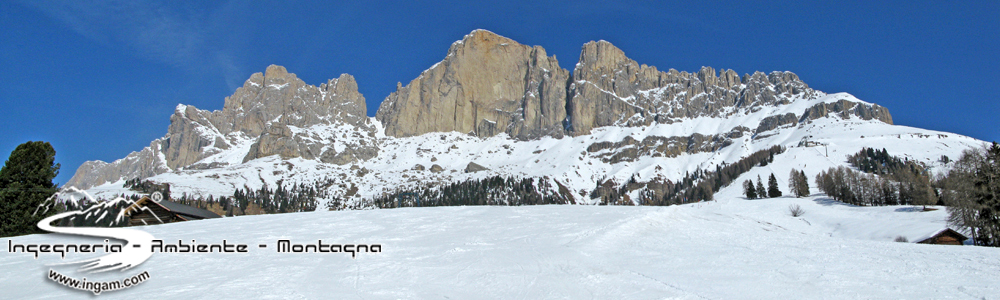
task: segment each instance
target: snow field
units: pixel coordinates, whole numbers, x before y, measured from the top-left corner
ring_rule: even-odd
[[[195,239],[199,243],[240,243],[252,245],[249,254],[197,253],[156,253],[146,262],[130,271],[79,275],[73,266],[52,267],[74,277],[121,279],[146,270],[153,278],[137,287],[100,295],[104,298],[148,297],[165,298],[260,298],[333,299],[510,298],[717,299],[942,299],[946,298],[991,299],[1000,294],[1000,253],[994,248],[929,245],[890,242],[897,235],[911,236],[943,226],[944,211],[918,212],[907,207],[854,207],[833,202],[826,197],[782,198],[749,201],[729,196],[717,201],[666,207],[623,207],[563,205],[512,207],[448,207],[300,213],[237,217],[141,227],[164,242]],[[38,298],[91,297],[86,293],[56,285],[44,277],[48,263],[59,263],[58,255],[44,254],[37,260],[27,253],[3,253],[0,257],[0,289],[11,298]],[[289,239],[294,243],[382,244],[383,253],[358,253],[356,260],[343,253],[275,253],[274,245],[278,239]],[[13,238],[14,243],[64,243],[80,239],[55,235],[33,235]],[[799,204],[807,213],[797,219],[788,214],[788,204]],[[269,243],[269,249],[256,249],[257,243]],[[83,258],[85,254],[68,254],[67,259]]]

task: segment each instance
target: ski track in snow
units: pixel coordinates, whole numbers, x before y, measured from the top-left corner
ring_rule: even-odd
[[[130,289],[102,293],[100,298],[184,298],[405,299],[441,298],[704,299],[983,299],[993,299],[1000,294],[1000,249],[891,242],[896,235],[915,236],[944,226],[945,210],[921,212],[904,207],[856,207],[833,202],[824,196],[747,201],[740,198],[735,186],[720,191],[717,201],[665,207],[634,207],[559,205],[510,207],[451,207],[299,213],[226,218],[140,227],[164,242],[196,240],[200,243],[241,243],[251,245],[249,254],[195,253],[157,253],[133,270],[150,272],[150,280]],[[0,254],[0,286],[5,298],[38,298],[91,297],[90,293],[58,286],[44,277],[50,263],[61,262],[57,255],[43,254],[36,260],[26,253]],[[274,253],[277,239],[289,239],[294,243],[333,243],[382,244],[383,253],[359,253],[355,260],[345,253]],[[95,242],[87,239],[60,235],[32,235],[12,238],[15,243]],[[60,269],[75,278],[86,277],[90,280],[114,280],[133,275],[131,271],[83,275]],[[788,215],[788,204],[799,204],[807,213],[798,219]],[[66,259],[77,259],[87,255],[70,253]],[[258,243],[269,243],[268,249],[255,248]]]

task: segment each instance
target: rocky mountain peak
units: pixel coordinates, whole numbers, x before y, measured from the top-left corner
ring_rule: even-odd
[[[823,94],[812,90],[793,72],[779,72],[738,75],[735,71],[703,67],[693,73],[671,69],[664,72],[628,58],[623,50],[604,40],[585,43],[572,75],[540,46],[528,46],[486,30],[475,30],[450,45],[443,59],[406,84],[398,83],[396,90],[384,99],[375,115],[388,137],[411,137],[433,132],[457,132],[478,137],[490,137],[502,134],[523,141],[547,136],[584,135],[601,126],[634,127],[676,123],[708,118],[725,119],[735,115],[749,116],[766,108],[779,108],[794,101],[815,101],[807,110],[760,117],[761,121],[723,129],[718,134],[651,137],[647,142],[701,146],[660,153],[673,155],[686,151],[713,151],[730,140],[750,132],[756,134],[832,116],[893,122],[886,108],[847,98],[816,102]],[[367,116],[365,100],[354,77],[344,73],[317,86],[306,84],[283,66],[273,65],[253,75],[225,101],[222,111],[208,111],[181,104],[175,110],[167,134],[143,149],[113,163],[87,162],[68,183],[83,188],[123,179],[144,178],[167,172],[224,167],[278,154],[283,159],[300,158],[335,164],[356,163],[378,157],[381,143],[375,139],[377,127]],[[632,146],[634,141],[622,141],[618,148]]]
[[[514,138],[529,139],[547,135],[562,136],[562,122],[565,118],[565,86],[570,73],[560,67],[555,57],[548,57],[541,46],[530,47],[485,30],[476,30],[451,45],[445,58],[405,86],[401,86],[384,100],[375,116],[385,126],[386,135],[399,137],[420,135],[425,133],[454,131],[485,137],[506,133]]]
[[[583,45],[577,69],[581,71],[581,66],[588,70],[600,72],[620,69],[625,66],[639,66],[636,62],[626,57],[624,52],[609,42],[604,40],[591,41]],[[573,73],[576,74],[576,69]]]
[[[654,67],[639,64],[627,57],[623,51],[606,41],[591,41],[582,47],[580,60],[573,72],[574,81],[569,88],[571,97],[567,103],[569,119],[568,133],[573,135],[588,134],[592,128],[604,126],[647,126],[654,123],[671,123],[685,118],[704,117],[722,117],[742,109],[752,109],[757,106],[786,104],[794,99],[815,97],[815,93],[792,72],[774,72],[769,75],[759,72],[740,78],[734,70],[724,70],[719,73],[712,67],[703,67],[696,73],[680,72],[671,68],[668,72],[660,72]]]
[[[468,47],[490,47],[505,44],[516,45],[520,46],[521,44],[513,40],[484,29],[477,29],[464,36],[462,40],[454,45],[460,45]]]
[[[367,109],[364,96],[359,91],[356,79],[351,74],[343,73],[337,78],[328,80],[328,82],[320,85],[319,88],[332,98],[338,99],[346,104],[337,113],[346,113],[356,117],[366,118],[367,114]]]
[[[242,162],[277,154],[284,158],[301,157],[331,163],[343,164],[374,157],[378,150],[374,140],[375,127],[367,118],[365,101],[353,76],[345,73],[318,86],[309,85],[281,66],[271,65],[262,73],[255,73],[226,100],[222,110],[214,111],[201,110],[189,105],[177,105],[166,135],[141,151],[132,153],[125,159],[110,163],[86,163],[68,183],[83,188],[124,179],[143,178],[180,169],[208,167],[198,162],[234,147],[250,147]],[[336,139],[299,129],[318,128],[326,128],[324,134],[341,133]],[[215,166],[241,161],[213,162]]]
[[[289,75],[285,67],[277,65],[272,64],[267,67],[264,74],[264,77],[270,79],[283,78]],[[290,74],[293,76],[295,74]]]
[[[672,123],[686,118],[705,117],[721,117],[741,111],[753,111],[758,107],[787,104],[794,100],[815,98],[818,94],[791,72],[753,73],[741,77],[733,70],[717,71],[710,67],[703,67],[694,73],[673,70],[663,72],[628,58],[623,50],[604,40],[588,42],[582,46],[580,58],[569,81],[569,72],[560,68],[555,57],[549,57],[541,46],[530,47],[486,30],[476,30],[451,45],[445,58],[405,86],[397,83],[397,90],[384,100],[375,117],[385,125],[387,135],[399,137],[413,136],[431,132],[457,131],[483,137],[504,133],[519,139],[532,139],[537,137],[588,134],[592,128],[607,126],[646,126],[656,123]]]

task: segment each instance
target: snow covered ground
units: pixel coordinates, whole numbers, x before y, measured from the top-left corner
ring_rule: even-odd
[[[602,177],[622,184],[634,176],[641,183],[658,177],[675,181],[698,169],[711,170],[723,163],[733,163],[759,150],[779,145],[789,148],[762,174],[764,179],[773,171],[783,189],[791,168],[805,171],[810,180],[820,171],[847,164],[846,157],[866,147],[885,148],[889,154],[924,163],[934,175],[951,167],[940,161],[943,154],[956,161],[966,149],[982,147],[985,142],[957,134],[889,124],[874,120],[862,120],[854,116],[845,119],[835,114],[794,125],[790,124],[754,134],[753,130],[765,117],[792,114],[799,116],[815,104],[842,101],[868,104],[847,93],[821,94],[816,98],[798,99],[787,104],[736,113],[723,118],[702,117],[682,120],[675,123],[636,127],[607,126],[594,129],[592,134],[558,139],[547,137],[529,141],[513,140],[504,134],[487,138],[479,138],[456,132],[433,133],[403,138],[385,137],[379,122],[372,118],[377,134],[370,142],[378,144],[380,153],[376,158],[345,165],[328,164],[300,158],[284,159],[274,156],[242,162],[252,140],[244,137],[231,139],[237,145],[198,162],[202,165],[221,164],[218,168],[177,170],[147,178],[158,183],[170,183],[172,196],[232,196],[235,190],[243,188],[258,189],[266,185],[274,189],[279,181],[286,185],[336,181],[336,185],[328,186],[329,195],[320,201],[321,206],[333,198],[353,203],[391,193],[399,189],[427,189],[449,183],[497,176],[548,178],[549,186],[564,185],[573,193],[579,204],[590,201],[588,194]],[[611,149],[591,153],[587,147],[600,142],[618,142],[628,137],[640,141],[648,137],[687,137],[693,134],[714,135],[728,133],[738,128],[745,128],[742,135],[731,139],[732,144],[716,151],[680,154],[674,157],[643,155],[632,160],[614,163],[603,161],[602,155],[610,153]],[[309,129],[317,140],[334,140],[340,143],[358,136],[353,126],[316,126]],[[91,188],[87,191],[98,198],[109,199],[122,194],[130,195],[136,193],[123,187],[123,179]],[[490,169],[482,172],[468,173],[463,171],[470,161]],[[352,198],[346,195],[353,185],[358,189]],[[440,165],[442,172],[431,172],[432,165]],[[427,170],[413,170],[418,163]],[[347,145],[335,144],[336,151]],[[636,190],[631,198],[638,199]],[[806,147],[804,141],[814,146]]]
[[[945,210],[923,212],[906,207],[852,207],[823,197],[743,200],[734,185],[717,193],[718,201],[666,207],[622,207],[567,205],[512,207],[450,207],[301,213],[237,217],[141,227],[157,238],[168,242],[193,239],[200,243],[239,243],[251,245],[249,254],[194,253],[155,253],[148,261],[129,271],[81,275],[74,266],[51,267],[65,274],[91,280],[118,280],[147,270],[152,278],[133,288],[102,293],[99,298],[164,298],[425,299],[517,298],[628,299],[998,299],[1000,295],[1000,248],[930,245],[892,242],[897,235],[913,238],[944,227]],[[24,253],[7,253],[8,239],[0,239],[0,298],[91,298],[93,294],[57,285],[46,278],[50,263],[60,263],[59,255],[43,254],[37,260]],[[344,253],[275,253],[277,239],[289,239],[294,243],[382,244],[383,253],[359,253],[355,259]],[[15,243],[103,242],[56,235],[32,235],[10,239]],[[800,204],[806,214],[797,218],[788,214],[789,204]],[[67,261],[94,255],[68,254]],[[258,243],[268,243],[268,249],[256,249]]]

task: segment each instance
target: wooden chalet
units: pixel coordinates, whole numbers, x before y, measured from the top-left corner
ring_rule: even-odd
[[[953,245],[963,245],[964,241],[969,238],[960,233],[949,228],[945,228],[936,232],[927,237],[919,240],[915,243],[928,244]]]
[[[129,226],[135,226],[159,224],[213,218],[220,218],[220,216],[212,212],[207,210],[186,205],[172,202],[166,200],[158,202],[152,200],[148,197],[143,197],[125,209],[125,213],[129,218]]]

